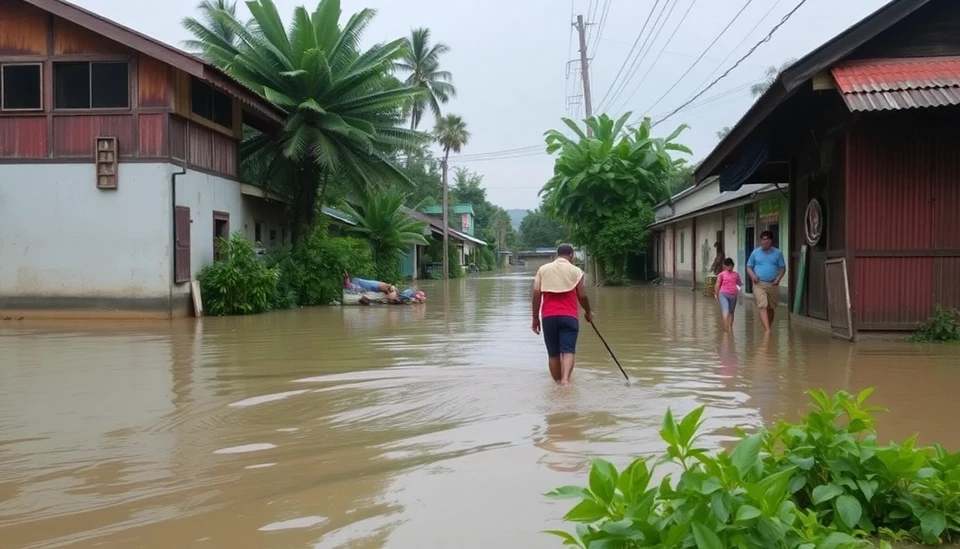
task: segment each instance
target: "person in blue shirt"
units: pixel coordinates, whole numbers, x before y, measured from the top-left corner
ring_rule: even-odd
[[[747,272],[754,285],[754,293],[761,321],[764,327],[765,332],[769,333],[775,314],[775,310],[780,300],[779,284],[786,271],[785,259],[781,251],[773,246],[773,234],[769,231],[763,231],[760,236],[761,245],[752,252],[747,262]]]

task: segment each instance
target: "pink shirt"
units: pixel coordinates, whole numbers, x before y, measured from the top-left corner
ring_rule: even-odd
[[[738,288],[741,284],[741,279],[739,273],[732,271],[723,270],[718,276],[720,283],[720,293],[727,295],[738,295]]]

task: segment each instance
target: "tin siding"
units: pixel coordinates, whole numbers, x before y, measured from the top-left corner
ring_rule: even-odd
[[[117,137],[119,152],[121,157],[135,156],[136,148],[134,138],[134,129],[135,121],[133,115],[82,115],[78,116],[54,116],[54,155],[60,157],[87,157],[92,158],[94,153],[94,142],[96,137]]]
[[[851,132],[848,221],[855,265],[851,289],[856,318],[862,329],[911,329],[930,315],[934,304],[960,306],[956,281],[960,278],[960,159],[955,151],[960,149],[960,134],[954,114],[943,109],[919,115],[904,113],[871,116],[860,120]]]
[[[46,117],[38,116],[26,117],[6,117],[0,118],[0,157],[7,158],[42,158],[47,156],[47,126]]]

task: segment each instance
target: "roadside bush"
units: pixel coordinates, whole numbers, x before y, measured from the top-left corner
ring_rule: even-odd
[[[270,310],[277,299],[277,291],[280,269],[270,268],[255,255],[253,242],[248,241],[239,230],[226,238],[217,239],[216,252],[225,257],[202,270],[198,277],[204,310],[208,314],[216,316],[260,313]]]
[[[960,532],[960,454],[951,454],[938,445],[933,448],[916,448],[914,437],[901,444],[877,445],[872,415],[878,408],[862,407],[872,389],[854,396],[842,391],[830,398],[822,391],[811,391],[811,410],[798,425],[782,422],[776,429],[743,436],[732,452],[722,451],[713,457],[697,446],[703,406],[676,422],[668,409],[660,433],[667,446],[666,454],[651,466],[646,459],[637,459],[621,472],[604,460],[594,458],[587,487],[565,486],[546,494],[549,498],[581,500],[564,518],[578,524],[575,535],[562,531],[547,532],[563,539],[565,544],[583,548],[744,548],[835,549],[873,546],[872,540],[889,549],[889,541],[954,542]],[[655,466],[668,462],[681,470],[677,483],[668,474],[659,485],[651,485]]]
[[[493,249],[489,246],[482,249],[480,268],[485,271],[492,271],[497,269],[497,255]]]
[[[342,294],[342,273],[345,269],[353,276],[369,278],[376,275],[369,244],[363,240],[351,237],[330,237],[325,223],[319,223],[308,234],[304,235],[292,255],[292,277],[300,306],[326,305],[340,301]]]
[[[297,307],[299,303],[298,283],[295,277],[295,264],[292,258],[292,246],[286,245],[272,249],[268,252],[263,261],[268,268],[277,269],[279,272],[276,293],[270,309],[288,309]]]
[[[936,305],[935,310],[933,315],[921,324],[920,328],[910,337],[911,341],[923,343],[942,343],[960,341],[960,313],[957,309]]]

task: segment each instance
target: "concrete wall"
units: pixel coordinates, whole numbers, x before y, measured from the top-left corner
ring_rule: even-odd
[[[723,230],[723,216],[722,212],[717,212],[696,217],[696,228],[697,232],[695,244],[696,264],[696,280],[698,285],[704,284],[707,276],[712,273],[710,269],[717,256],[717,250],[714,245],[717,241],[717,233]]]
[[[246,223],[252,225],[252,221],[246,222],[243,215],[243,199],[238,182],[188,169],[187,173],[178,177],[176,205],[189,207],[191,219],[191,278],[196,279],[202,269],[214,263],[214,233],[213,212],[217,211],[229,213],[231,233]],[[190,305],[189,297],[191,289],[189,284],[179,284],[172,287],[172,307],[175,315],[188,314]],[[172,229],[169,205],[166,209],[168,231]]]
[[[243,195],[242,200],[242,224],[238,225],[231,218],[231,232],[241,229],[247,239],[259,243],[257,246],[268,250],[275,247],[291,243],[291,237],[286,216],[286,204],[253,196]],[[258,223],[260,227],[260,238],[256,239]]]
[[[6,317],[31,311],[47,316],[62,316],[78,309],[110,311],[131,310],[148,314],[169,313],[171,258],[170,166],[166,164],[120,164],[118,190],[100,190],[95,187],[94,164],[46,164],[0,165],[0,309]]]
[[[724,247],[725,255],[735,261],[735,269],[741,274],[741,278],[745,276],[745,271],[742,262],[739,258],[739,251],[742,246],[740,242],[740,236],[738,224],[737,208],[733,208],[723,211],[725,228],[724,239]]]
[[[96,189],[93,164],[58,164],[0,165],[0,311],[3,316],[74,316],[165,317],[190,314],[190,284],[173,284],[171,178],[180,167],[165,163],[120,163],[118,190]],[[176,204],[191,208],[191,271],[193,279],[214,260],[213,211],[229,213],[231,230],[253,231],[253,217],[245,214],[239,183],[188,169],[187,174],[178,176]]]
[[[693,280],[693,255],[696,251],[695,240],[692,228],[692,221],[688,220],[676,223],[676,235],[675,250],[677,255],[676,266],[676,280],[678,285],[691,285]]]

